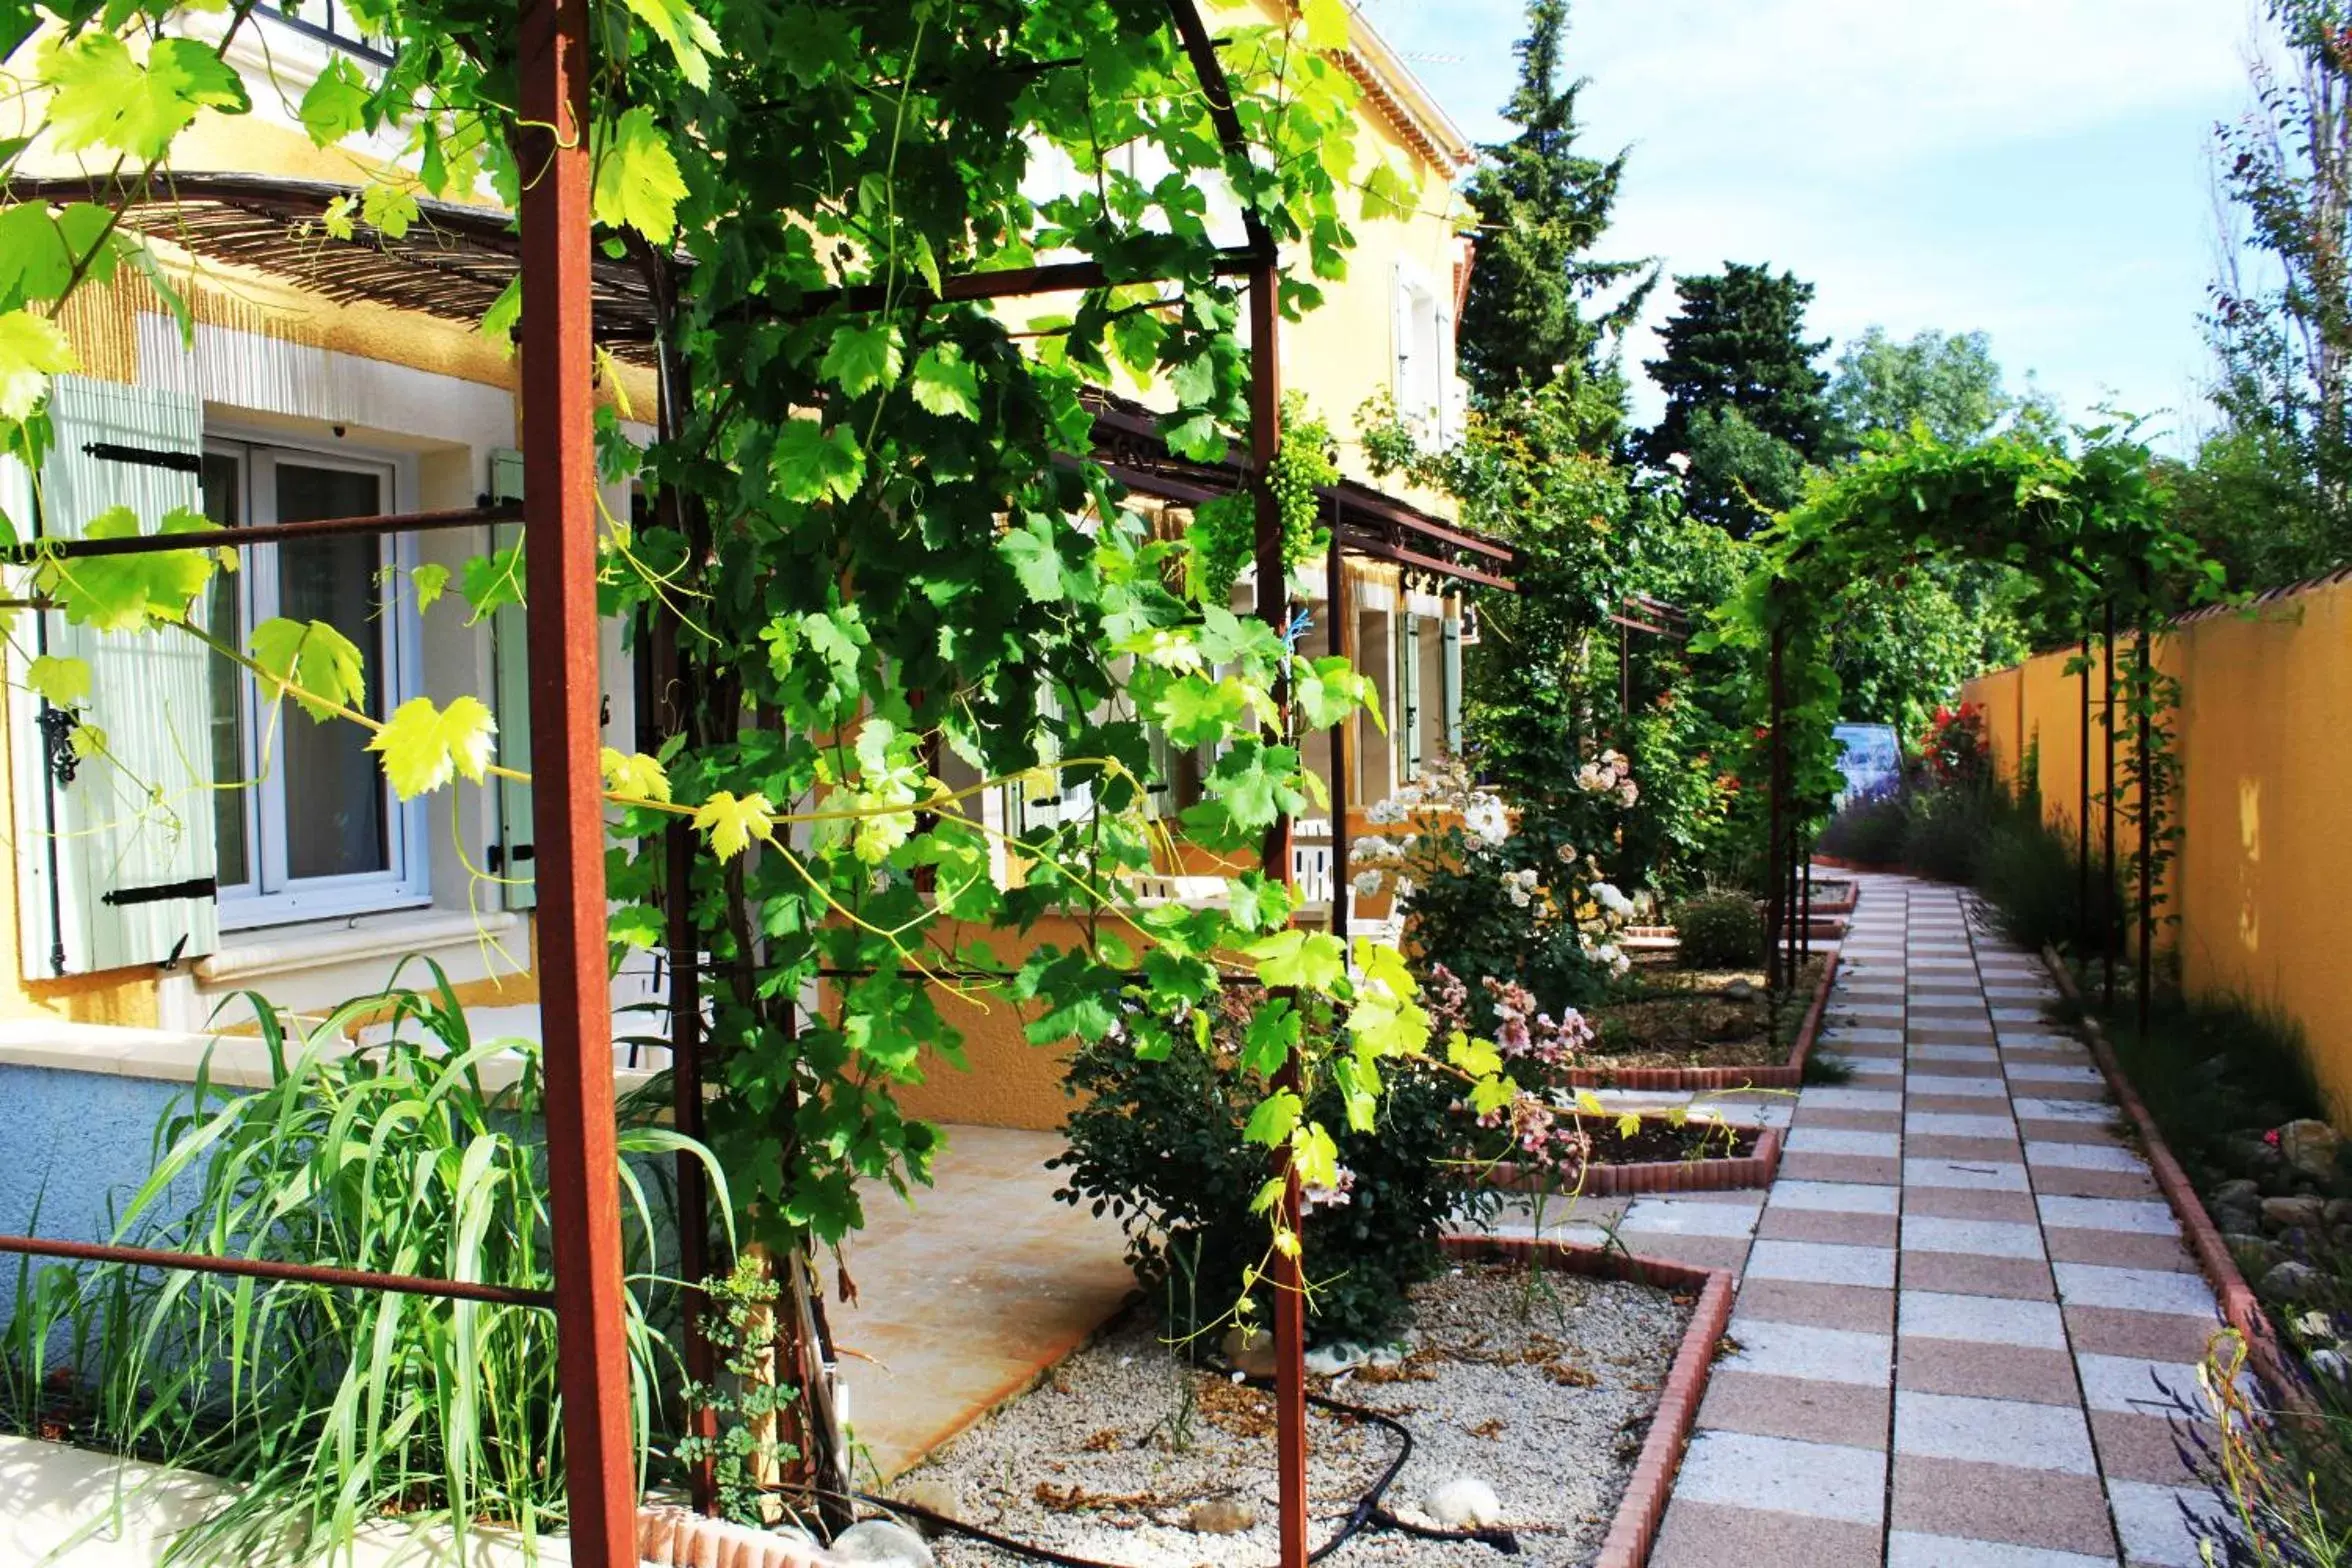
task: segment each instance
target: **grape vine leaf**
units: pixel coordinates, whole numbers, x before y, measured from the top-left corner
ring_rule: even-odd
[[[147,554],[46,560],[35,574],[36,585],[60,605],[69,622],[103,632],[143,631],[151,622],[184,620],[191,602],[210,580],[218,562],[200,547]],[[128,506],[116,506],[88,522],[82,535],[91,540],[139,537],[138,518]],[[176,508],[161,519],[158,534],[196,533],[215,529],[217,525],[187,508]]]
[[[327,621],[299,621],[277,616],[256,625],[249,639],[249,654],[263,676],[268,697],[274,701],[290,693],[313,720],[323,722],[335,716],[338,706],[355,708],[364,704],[367,695],[362,651]]]
[[[673,53],[681,74],[697,89],[709,86],[709,58],[722,52],[720,40],[707,20],[683,0],[627,0],[628,7]]]
[[[445,592],[452,575],[448,566],[435,562],[426,562],[418,565],[409,573],[417,610],[421,613],[431,608]]]
[[[675,208],[687,189],[673,153],[649,109],[630,108],[602,139],[594,186],[595,220],[610,228],[632,227],[653,244],[667,244],[675,229]]]
[[[404,186],[376,181],[365,187],[361,196],[361,215],[364,220],[390,238],[398,239],[404,236],[421,215],[416,195]]]
[[[445,709],[437,708],[430,698],[419,696],[401,704],[365,748],[382,756],[385,774],[399,798],[407,800],[440,788],[456,776],[480,782],[493,756],[496,725],[490,710],[477,698],[465,694],[453,699]]]
[[[20,308],[0,315],[0,419],[19,422],[29,417],[45,395],[51,375],[78,369],[78,359],[63,332],[49,321]]]
[[[244,114],[251,106],[241,79],[211,48],[192,40],[168,37],[155,41],[144,64],[134,59],[121,37],[93,28],[70,40],[52,42],[42,50],[37,74],[54,89],[47,111],[59,151],[68,153],[96,146],[109,147],[141,161],[159,160],[202,108],[209,107]]]
[[[785,495],[794,501],[813,502],[829,498],[844,500],[855,494],[864,472],[864,458],[849,430],[838,426],[828,431],[815,419],[793,418],[777,431],[773,454],[777,480]]]
[[[365,107],[373,93],[349,57],[336,53],[306,91],[299,108],[300,119],[316,144],[327,147],[362,127]]]
[[[739,798],[731,792],[719,791],[710,796],[695,812],[691,826],[707,834],[714,852],[723,863],[744,852],[753,837],[774,842],[774,826],[771,818],[772,808],[765,795],[757,792]]]
[[[91,692],[91,672],[86,660],[43,655],[31,660],[24,677],[26,686],[54,708],[70,708]]]
[[[903,364],[898,328],[886,323],[865,321],[847,323],[836,330],[820,368],[821,374],[836,381],[849,396],[858,397],[879,384],[897,379]]]
[[[912,391],[917,404],[934,414],[977,421],[980,414],[977,373],[954,345],[938,345],[926,351],[915,364]]]
[[[671,788],[666,772],[658,759],[641,753],[623,753],[614,748],[606,747],[600,751],[600,771],[607,788],[618,795],[667,803],[671,800]]]
[[[1262,1101],[1253,1111],[1245,1127],[1243,1135],[1246,1142],[1272,1147],[1287,1140],[1303,1114],[1303,1103],[1299,1095],[1289,1090],[1279,1090]]]

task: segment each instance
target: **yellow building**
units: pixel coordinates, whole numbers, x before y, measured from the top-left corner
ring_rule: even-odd
[[[301,1012],[379,987],[409,954],[441,963],[491,1031],[533,1033],[527,791],[466,789],[406,804],[391,796],[353,729],[273,716],[237,668],[196,651],[94,639],[48,613],[19,620],[19,649],[88,658],[94,691],[63,719],[18,688],[7,717],[13,896],[0,904],[13,936],[0,963],[0,1059],[118,1071],[122,1062],[185,1062],[224,999],[250,989]],[[441,309],[394,309],[344,273],[320,236],[313,267],[286,265],[284,241],[338,189],[362,184],[400,151],[392,141],[315,148],[292,108],[337,55],[373,63],[331,7],[323,25],[256,11],[228,55],[252,87],[250,115],[202,118],[174,146],[181,210],[149,213],[195,312],[191,350],[152,289],[128,278],[78,297],[64,319],[84,369],[59,381],[52,404],[60,442],[46,481],[50,532],[67,532],[125,500],[147,520],[183,505],[223,522],[268,527],[312,518],[465,509],[519,493],[514,361],[468,325],[495,287],[465,273],[469,246],[496,247],[448,216],[448,232],[402,252],[411,267],[444,269]],[[1509,554],[1455,529],[1436,497],[1384,495],[1369,485],[1354,420],[1365,399],[1386,392],[1428,442],[1450,440],[1464,415],[1451,344],[1471,261],[1450,197],[1474,150],[1359,16],[1344,63],[1362,89],[1360,149],[1410,179],[1422,196],[1407,212],[1362,215],[1348,275],[1317,314],[1283,327],[1284,377],[1338,432],[1350,484],[1339,489],[1348,645],[1380,687],[1394,735],[1362,731],[1350,798],[1378,800],[1452,743],[1459,721],[1464,588],[1506,580]],[[334,622],[367,651],[377,713],[415,694],[498,693],[502,746],[522,739],[520,617],[475,625],[458,595],[420,606],[414,568],[460,565],[494,547],[486,526],[253,547],[214,595],[211,625],[223,631],[282,613]],[[604,632],[608,741],[635,747],[637,687],[617,623]],[[1035,1120],[1056,1079],[1050,1062],[1023,1048],[1028,1099],[1016,1114],[958,1105],[951,1090],[924,1110]],[[72,757],[62,735],[77,722],[104,729],[125,766]],[[0,477],[0,511],[34,515],[22,471]],[[1329,573],[1308,570],[1299,586],[1320,628]],[[1298,869],[1311,885],[1332,875],[1306,833]],[[623,976],[622,1002],[653,996],[650,974]],[[1067,802],[1005,799],[992,810],[1067,809]],[[631,495],[614,486],[604,502],[626,517]],[[85,171],[55,162],[30,171],[66,178]],[[648,409],[653,389],[642,378],[626,388]]]

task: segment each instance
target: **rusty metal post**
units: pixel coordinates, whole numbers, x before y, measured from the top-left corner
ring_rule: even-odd
[[[2135,760],[2138,779],[2136,808],[2138,856],[2137,881],[2137,1027],[2142,1040],[2147,1037],[2150,1021],[2154,930],[2152,746],[2152,701],[2149,567],[2143,562],[2140,569],[2140,603],[2138,608],[2135,657],[2137,680],[2134,705],[2137,715]]]
[[[521,363],[534,817],[541,892],[537,915],[552,1242],[572,1562],[588,1568],[624,1568],[635,1563],[635,1476],[615,1117],[599,742],[601,686],[596,578],[596,479],[591,416],[588,8],[585,0],[523,0],[519,24],[520,255],[528,283],[521,315]]]
[[[1330,805],[1332,816],[1332,884],[1330,906],[1330,930],[1343,944],[1347,942],[1351,907],[1349,809],[1351,794],[1351,752],[1345,719],[1329,727]],[[1327,649],[1332,656],[1345,656],[1347,651],[1344,555],[1336,516],[1326,563]]]
[[[1799,952],[1800,974],[1804,963],[1808,963],[1812,955],[1813,925],[1813,887],[1811,873],[1811,859],[1816,840],[1808,834],[1801,842],[1798,863],[1801,895]]]
[[[2105,758],[2104,821],[2103,840],[2104,888],[2111,890],[2116,886],[2115,844],[2117,824],[2116,758],[2115,751],[2115,690],[2114,669],[2116,626],[2115,607],[2111,595],[2104,608],[2104,634],[2101,672],[2104,691],[2103,718]],[[2115,1004],[2115,982],[2119,956],[2120,920],[2107,921],[2103,950],[2104,964],[2102,1010],[2111,1014]]]
[[[2091,753],[2090,636],[2086,625],[2080,644],[2079,781],[2077,818],[2078,939],[2086,951],[2092,928],[2090,839]]]
[[[1766,864],[1768,897],[1766,924],[1768,965],[1767,990],[1775,993],[1782,988],[1783,978],[1780,949],[1786,910],[1781,863],[1785,785],[1783,775],[1785,737],[1783,721],[1784,689],[1784,631],[1776,619],[1771,632],[1769,660],[1768,760],[1769,813]]]
[[[1280,444],[1280,400],[1278,274],[1271,260],[1252,271],[1249,286],[1251,337],[1251,455],[1256,487],[1255,571],[1258,615],[1279,634],[1287,629],[1289,611],[1280,510],[1266,478]],[[1278,1475],[1281,1568],[1307,1568],[1307,1455],[1304,1352],[1304,1267],[1299,1251],[1276,1251],[1272,1266],[1276,1351]],[[1293,876],[1290,817],[1282,814],[1267,831],[1263,847],[1263,874],[1288,885]],[[1280,1224],[1294,1237],[1301,1235],[1302,1199],[1300,1180],[1286,1148],[1275,1152],[1276,1173],[1285,1183],[1279,1207]],[[1280,1075],[1283,1087],[1304,1094],[1303,1072],[1295,1055]],[[1287,712],[1287,683],[1277,695],[1278,706]]]

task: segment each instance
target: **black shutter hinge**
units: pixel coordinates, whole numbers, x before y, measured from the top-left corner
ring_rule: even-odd
[[[216,899],[218,894],[217,878],[212,875],[177,882],[111,890],[101,895],[101,902],[107,906],[122,907],[187,899]]]
[[[508,855],[503,844],[494,843],[489,846],[486,858],[488,870],[495,875],[506,870]],[[535,860],[535,849],[532,843],[524,843],[514,846],[511,859],[518,864]]]
[[[203,466],[201,454],[150,449],[108,442],[88,442],[81,448],[86,455],[102,460],[201,475]]]

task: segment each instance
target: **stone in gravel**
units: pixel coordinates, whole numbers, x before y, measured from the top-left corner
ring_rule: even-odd
[[[2321,1277],[2317,1270],[2299,1261],[2289,1260],[2277,1264],[2264,1275],[2260,1285],[2264,1293],[2283,1300],[2296,1300],[2311,1294],[2320,1283]]]
[[[2319,1198],[2311,1196],[2267,1197],[2261,1205],[2263,1229],[2276,1233],[2294,1230],[2316,1231],[2324,1224],[2326,1206]]]
[[[1272,1377],[1276,1371],[1276,1352],[1274,1335],[1265,1330],[1237,1326],[1228,1330],[1221,1343],[1221,1350],[1227,1365],[1249,1377]]]
[[[1493,1488],[1475,1477],[1459,1476],[1433,1489],[1426,1500],[1425,1510],[1442,1528],[1453,1530],[1480,1528],[1500,1523],[1503,1517],[1502,1505]]]
[[[890,1520],[868,1520],[855,1525],[836,1538],[832,1547],[833,1555],[842,1563],[871,1564],[881,1568],[936,1568],[936,1558],[921,1537],[905,1526]]]
[[[1242,1500],[1222,1497],[1205,1500],[1193,1506],[1186,1515],[1184,1528],[1195,1533],[1224,1535],[1241,1533],[1254,1528],[1257,1522],[1257,1512]]]
[[[961,1518],[965,1501],[960,1489],[940,1478],[931,1476],[916,1476],[889,1488],[892,1499],[950,1518]],[[922,1519],[911,1516],[904,1521],[928,1539],[942,1533],[941,1528]]]
[[[2323,1179],[2333,1173],[2341,1140],[2333,1128],[2325,1122],[2307,1118],[2290,1122],[2279,1129],[2278,1150],[2287,1162],[2307,1175]]]
[[[2257,1205],[2263,1195],[2258,1184],[2250,1179],[2239,1178],[2221,1183],[2212,1191],[2213,1202],[2218,1206]]]
[[[1722,988],[1721,995],[1727,1001],[1751,1001],[1757,994],[1754,985],[1743,978],[1735,978]]]
[[[2352,1225],[2352,1199],[2336,1198],[2327,1201],[2324,1212],[2327,1224],[2332,1228],[2348,1225]]]

